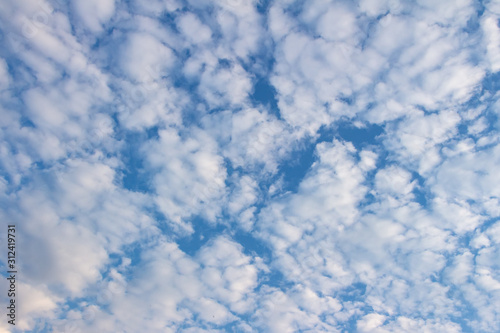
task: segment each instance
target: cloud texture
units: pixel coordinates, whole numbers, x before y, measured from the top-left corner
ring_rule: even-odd
[[[17,226],[19,272],[18,322],[14,328],[4,318],[0,323],[1,332],[496,332],[500,331],[500,138],[499,134],[500,6],[494,1],[437,1],[362,0],[358,1],[230,0],[107,1],[11,0],[0,2],[0,212],[1,220]],[[6,230],[2,230],[0,242],[6,248]],[[6,258],[1,258],[2,275],[6,274]]]

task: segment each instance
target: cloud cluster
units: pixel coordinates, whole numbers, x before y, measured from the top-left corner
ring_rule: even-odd
[[[357,2],[335,1],[250,0],[94,1],[25,0],[0,3],[0,122],[0,219],[18,227],[19,317],[15,328],[1,320],[0,329],[7,332],[323,332],[497,332],[500,328],[500,227],[499,128],[500,8],[496,2],[363,0]]]

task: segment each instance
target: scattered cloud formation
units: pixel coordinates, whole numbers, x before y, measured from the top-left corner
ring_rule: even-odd
[[[15,327],[2,318],[1,332],[500,332],[500,148],[500,5],[494,1],[437,1],[362,0],[358,1],[230,0],[114,1],[9,0],[0,2],[0,219],[7,225],[16,225],[18,312]],[[3,290],[7,290],[7,253],[0,258]],[[2,247],[7,248],[7,229],[0,231]],[[10,301],[3,291],[2,304]]]

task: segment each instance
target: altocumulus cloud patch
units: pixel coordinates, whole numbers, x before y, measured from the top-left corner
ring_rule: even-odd
[[[158,1],[7,0],[0,3],[0,139],[0,188],[2,303],[1,332],[499,332],[500,328],[500,139],[499,131],[500,7],[494,0],[432,1],[367,0],[351,1],[176,0]],[[8,248],[11,229],[15,226],[15,284],[11,278]],[[7,315],[13,299],[15,303],[15,322]]]

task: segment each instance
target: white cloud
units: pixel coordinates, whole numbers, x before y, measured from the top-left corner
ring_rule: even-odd
[[[189,133],[181,135],[173,129],[160,130],[158,139],[143,146],[143,150],[148,164],[148,169],[155,174],[153,186],[157,195],[155,201],[163,214],[169,219],[169,223],[173,223],[178,232],[192,232],[192,228],[187,218],[194,215],[199,214],[211,222],[216,223],[221,209],[217,203],[225,194],[225,187],[226,171],[222,157],[218,153],[218,147],[216,142],[202,130],[194,129]]]
[[[428,0],[418,2],[424,12],[420,16],[417,10],[416,16],[425,20],[431,23],[438,23],[443,24],[452,23],[457,26],[465,26],[470,16],[474,15],[474,5],[473,1],[465,0],[456,1],[449,4],[442,3],[438,3]]]
[[[104,24],[111,18],[115,11],[115,0],[92,0],[88,1],[82,0],[73,0],[72,3],[78,16],[83,22],[87,28],[94,32],[98,32],[102,31],[102,25]]]
[[[263,20],[262,16],[258,14],[254,6],[255,2],[252,0],[220,0],[219,3],[224,10],[216,12],[216,20],[222,32],[223,38],[220,42],[219,51],[223,50],[225,57],[237,58],[248,60],[251,55],[257,53],[265,37],[265,29],[263,29]]]
[[[335,241],[328,236],[331,232],[335,234],[355,222],[358,213],[356,207],[367,191],[361,184],[364,179],[363,172],[353,164],[354,146],[336,141],[332,143],[323,143],[317,146],[318,161],[314,163],[310,171],[300,185],[297,194],[287,194],[262,211],[257,226],[259,237],[263,238],[273,249],[277,257],[274,264],[280,269],[289,280],[304,284],[312,289],[329,293],[351,283],[354,276],[347,270],[345,262],[335,246]]]
[[[252,167],[264,165],[264,171],[275,173],[277,170],[279,160],[286,156],[290,149],[284,142],[293,145],[294,138],[287,128],[279,121],[274,117],[261,111],[254,109],[246,109],[232,115],[229,127],[230,141],[225,151],[226,154],[236,166],[252,169]]]
[[[312,292],[299,286],[288,294],[274,288],[267,287],[262,289],[262,294],[261,301],[253,317],[253,321],[258,331],[269,332],[293,332],[311,328],[318,332],[336,332],[338,331],[333,324],[332,320],[327,320],[331,323],[321,321],[318,316],[323,315],[329,318],[333,311],[339,310],[339,306],[334,299],[326,300],[314,298],[314,292]],[[315,300],[317,306],[323,309],[311,312],[306,311],[311,306]],[[305,301],[310,303],[302,303]]]
[[[181,31],[191,42],[196,44],[203,43],[210,41],[212,33],[209,27],[203,24],[196,16],[191,13],[187,13],[179,18],[178,22],[178,26]]]
[[[398,196],[400,195],[404,197],[409,195],[415,186],[415,181],[411,182],[411,174],[405,170],[402,169],[395,166],[391,166],[389,167],[378,171],[376,175],[375,180],[376,188],[383,192],[393,195]]]
[[[244,332],[343,331],[349,324],[368,332],[421,332],[498,331],[500,214],[498,186],[499,142],[493,115],[498,107],[495,82],[481,82],[498,71],[498,5],[490,0],[481,14],[472,1],[438,2],[361,1],[359,6],[321,1],[299,4],[289,0],[269,3],[237,0],[206,1],[96,2],[26,2],[3,1],[0,5],[1,30],[6,42],[0,61],[0,158],[1,218],[18,224],[23,256],[21,280],[23,311],[20,329],[33,330],[46,323],[48,330],[70,332],[162,331],[218,332],[230,329]],[[375,140],[353,139],[353,144],[343,141],[338,121],[380,126],[384,133]],[[278,111],[257,105],[251,98],[255,82],[265,77],[275,89]],[[138,192],[124,188],[124,176],[141,178],[148,191]],[[293,179],[293,190],[288,187],[289,176],[311,161],[303,179]],[[315,143],[314,161],[293,160]],[[240,234],[257,242],[245,247],[228,236]],[[126,151],[132,139],[135,151]],[[263,259],[252,252],[261,250]]]
[[[197,299],[192,306],[193,310],[199,314],[201,320],[206,322],[211,323],[218,325],[223,325],[227,323],[236,319],[235,315],[231,315],[229,311],[225,307],[221,305],[217,302],[211,299],[203,298],[201,299]]]
[[[167,1],[163,0],[153,0],[145,2],[143,1],[137,0],[133,2],[136,9],[140,12],[148,15],[157,17],[161,15],[165,10],[169,12],[173,12],[177,10],[182,8],[182,2],[178,0],[171,0]]]
[[[384,322],[386,318],[385,316],[380,314],[374,313],[365,316],[360,320],[357,323],[357,327],[360,332],[375,332],[380,331],[381,333],[380,327]]]
[[[217,66],[211,66],[206,68],[201,75],[199,89],[199,91],[208,103],[210,107],[223,107],[231,104],[232,107],[242,105],[247,99],[252,87],[250,78],[247,72],[238,64],[231,64],[229,68]]]
[[[8,66],[5,60],[0,58],[0,89],[2,90],[7,89],[11,80],[8,70]]]
[[[497,21],[494,16],[485,16],[482,20],[482,26],[484,31],[485,37],[487,56],[490,66],[492,72],[497,72],[500,68],[500,29]]]
[[[279,41],[282,37],[287,35],[291,31],[292,27],[292,23],[290,18],[286,15],[282,7],[281,8],[278,4],[274,4],[269,11],[269,31],[272,35],[273,39]]]
[[[119,118],[122,126],[128,129],[137,131],[157,126],[161,124],[167,126],[182,124],[182,111],[188,103],[188,101],[184,93],[172,87],[171,82],[166,79],[161,79],[151,82],[145,82],[141,84],[132,83],[127,81],[120,82],[122,90],[122,100],[119,106]],[[147,80],[154,79],[148,75],[144,78]]]
[[[18,299],[16,300],[18,305],[18,313],[23,313],[23,317],[19,318],[16,322],[16,327],[23,330],[29,330],[35,324],[33,318],[36,317],[42,317],[54,319],[54,312],[57,308],[57,304],[62,301],[62,298],[54,295],[48,289],[45,285],[35,285],[18,281],[16,281],[16,288],[23,291],[22,293],[18,293]]]
[[[84,309],[74,320],[69,316],[61,322],[61,326],[72,324],[77,329],[95,330],[99,328],[104,332],[111,332],[117,329],[146,329],[152,332],[164,332],[166,327],[174,332],[178,328],[192,326],[193,331],[197,327],[208,325],[220,325],[239,320],[233,313],[250,313],[255,309],[252,299],[252,291],[257,285],[258,259],[243,255],[241,246],[228,238],[221,236],[208,243],[193,257],[188,256],[179,249],[176,244],[162,239],[141,254],[141,261],[138,266],[124,267],[129,273],[127,278],[116,270],[114,274],[114,281],[122,279],[121,287],[112,289],[110,297],[106,298],[108,311],[99,310],[98,305],[91,311],[91,320],[80,317],[86,313]],[[129,315],[134,308],[134,316]],[[193,321],[196,314],[198,321]]]
[[[357,31],[357,27],[355,13],[354,13],[348,9],[343,8],[342,5],[335,5],[333,6],[329,6],[328,10],[319,19],[317,29],[322,36],[328,40],[339,41],[353,38],[353,36]]]
[[[389,323],[385,328],[385,330],[381,330],[381,332],[413,332],[417,331],[422,332],[429,332],[444,331],[448,332],[457,333],[462,332],[461,328],[458,324],[447,321],[431,320],[414,319],[409,317],[402,316],[397,318],[394,322]]]
[[[402,5],[397,1],[390,1],[382,0],[380,1],[362,0],[359,5],[360,6],[360,10],[370,16],[376,17],[384,14],[389,11],[394,13]]]
[[[259,193],[258,184],[255,180],[248,176],[242,176],[239,180],[235,181],[237,187],[233,191],[230,196],[228,207],[229,213],[239,220],[245,230],[249,231],[251,229],[253,222],[253,212],[256,208],[252,206],[256,203]]]
[[[68,219],[63,219],[58,216],[55,205],[39,191],[26,192],[21,190],[17,218],[20,222],[25,219],[33,220],[34,222],[20,230],[20,238],[27,242],[23,251],[26,255],[23,265],[23,269],[26,274],[26,280],[37,285],[46,285],[52,290],[61,295],[69,294],[75,296],[82,295],[83,288],[89,283],[99,277],[99,270],[107,258],[102,239],[96,238],[93,233],[88,227],[76,224]],[[88,246],[92,246],[94,250],[88,254]],[[33,212],[34,207],[38,208],[38,213]],[[75,265],[75,260],[81,264]],[[59,251],[62,247],[66,251]]]
[[[154,81],[160,77],[164,71],[168,69],[174,64],[175,56],[171,49],[156,38],[146,33],[131,33],[127,38],[120,61],[123,69],[131,79],[141,83]]]
[[[448,201],[452,205],[456,207],[452,212],[452,216],[458,214],[463,215],[459,220],[464,220],[464,215],[476,215],[483,212],[492,217],[498,216],[498,211],[494,203],[500,196],[498,189],[494,184],[498,183],[496,168],[496,162],[500,156],[498,147],[495,146],[485,150],[477,151],[474,149],[468,149],[464,151],[460,151],[455,155],[450,156],[436,171],[435,175],[431,178],[431,182],[433,189],[437,196]],[[458,205],[464,207],[465,211],[458,209]],[[472,212],[466,214],[466,209]]]
[[[242,247],[228,238],[220,237],[213,241],[210,245],[202,249],[198,256],[198,261],[204,266],[201,278],[215,298],[228,305],[231,310],[237,313],[246,313],[252,310],[252,296],[250,292],[257,287],[257,276],[259,269],[252,258],[242,253]]]
[[[399,155],[398,160],[404,165],[413,166],[419,173],[424,174],[431,170],[434,166],[440,162],[441,158],[438,153],[439,149],[439,145],[452,138],[456,132],[460,117],[455,111],[447,110],[436,114],[426,115],[421,111],[416,111],[407,115],[406,119],[398,124],[395,130],[396,134],[392,135],[392,131],[386,132],[387,145]]]

